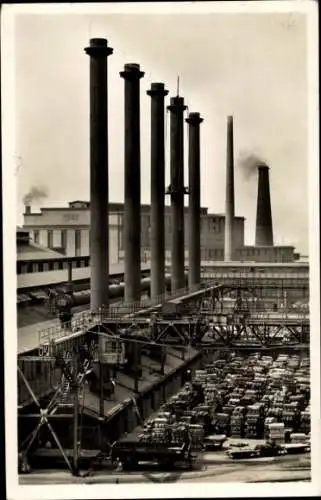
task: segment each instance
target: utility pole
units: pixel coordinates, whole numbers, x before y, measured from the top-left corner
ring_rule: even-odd
[[[103,434],[104,410],[104,375],[103,352],[103,344],[102,339],[100,333],[100,323],[98,326],[98,335],[99,357],[99,423],[100,421],[99,430],[99,445],[102,451],[103,447]]]
[[[78,424],[79,402],[79,390],[77,378],[77,359],[75,355],[74,360],[73,378],[74,406],[74,412],[73,445],[73,461],[74,475],[78,476],[78,466],[79,468],[78,461],[79,456],[78,435]]]

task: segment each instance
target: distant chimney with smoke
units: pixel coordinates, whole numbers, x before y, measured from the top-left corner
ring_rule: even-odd
[[[255,246],[273,246],[273,230],[271,208],[269,176],[269,167],[264,164],[258,164],[258,188],[257,203],[256,226],[256,235]]]
[[[32,202],[39,201],[48,197],[48,190],[46,187],[42,186],[32,186],[28,193],[23,197],[23,201],[25,208],[25,213],[30,215],[31,211],[31,206]]]

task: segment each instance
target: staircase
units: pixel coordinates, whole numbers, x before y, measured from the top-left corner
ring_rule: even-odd
[[[70,386],[70,382],[68,380],[64,375],[61,383],[60,394],[60,396],[58,402],[59,409],[63,409],[66,410],[71,409],[73,408],[73,404],[71,396]]]

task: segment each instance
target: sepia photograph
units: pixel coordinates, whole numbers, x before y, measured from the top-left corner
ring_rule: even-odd
[[[5,352],[7,478],[8,498],[93,498],[96,489],[73,489],[84,484],[100,486],[99,498],[151,498],[157,496],[217,496],[226,483],[237,497],[245,491],[282,495],[282,488],[291,485],[291,494],[315,492],[316,471],[320,469],[320,406],[319,237],[318,106],[316,2],[206,2],[149,4],[71,4],[3,6],[1,18],[3,137],[4,277],[5,299],[4,330]]]

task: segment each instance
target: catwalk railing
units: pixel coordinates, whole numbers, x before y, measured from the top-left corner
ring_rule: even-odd
[[[224,286],[232,286],[224,280],[233,279],[233,286],[243,288],[245,286],[252,287],[258,284],[252,279],[257,273],[250,275],[250,273],[239,274],[231,273],[220,273],[221,280],[218,284],[217,277],[219,275],[215,275],[216,280],[211,280],[192,287],[185,287],[172,293],[166,293],[153,298],[144,298],[139,301],[131,303],[123,303],[111,305],[107,308],[102,308],[98,311],[93,311],[89,310],[75,314],[68,328],[57,322],[57,321],[45,329],[38,330],[39,345],[46,344],[53,340],[67,337],[71,338],[72,335],[78,336],[106,320],[111,319],[117,320],[117,318],[133,318],[137,315],[143,314],[147,312],[151,312],[163,304],[185,296],[192,295],[201,290],[205,292],[215,286],[224,288]],[[259,273],[261,277],[270,278],[271,276],[280,278],[282,274],[274,273]],[[308,311],[295,311],[295,314],[301,314],[306,315]],[[255,311],[264,313],[264,308],[260,309],[258,307]],[[199,314],[199,310],[195,309],[195,314]],[[219,312],[219,305],[215,312]],[[223,310],[227,312],[224,305]],[[285,314],[289,313],[286,310]],[[233,311],[235,310],[233,305]]]
[[[255,280],[264,279],[290,280],[309,281],[309,274],[307,273],[272,272],[260,272],[256,271],[250,272],[242,272],[238,271],[234,272],[218,272],[209,270],[201,273],[202,277],[203,278],[215,280],[234,279],[241,279],[246,280],[251,279]]]
[[[140,301],[129,303],[123,303],[101,308],[97,311],[88,310],[80,313],[76,313],[68,326],[64,326],[60,323],[55,322],[50,326],[45,329],[38,329],[38,337],[40,346],[47,344],[56,339],[62,339],[66,337],[71,338],[72,335],[77,336],[81,333],[84,333],[97,325],[107,321],[109,319],[127,318],[129,319],[134,318],[137,314],[152,310],[161,305],[167,302],[193,293],[202,289],[209,288],[209,283],[205,288],[203,283],[192,287],[185,287],[169,294],[167,293],[151,298],[145,298]]]

